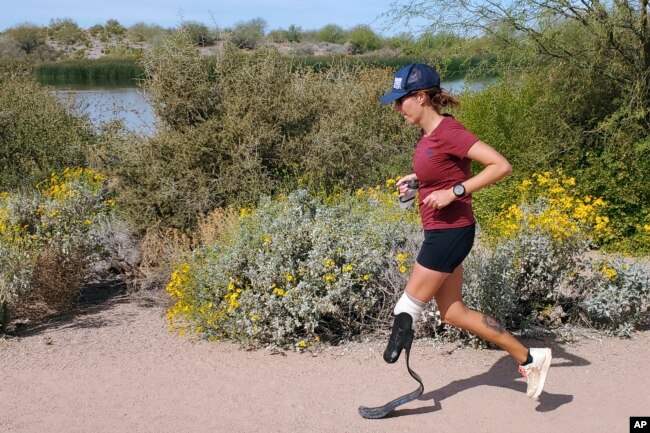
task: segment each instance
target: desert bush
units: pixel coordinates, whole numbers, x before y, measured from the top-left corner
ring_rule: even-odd
[[[47,29],[30,23],[26,23],[15,27],[10,28],[4,31],[4,34],[17,42],[20,47],[25,53],[29,54],[38,47],[45,44],[45,40],[47,35]]]
[[[59,173],[54,172],[48,179],[30,190],[6,192],[0,194],[0,303],[5,304],[12,314],[31,317],[62,310],[71,306],[78,294],[88,265],[97,258],[101,251],[99,232],[102,223],[112,211],[114,202],[106,196],[104,176],[88,169],[66,169]]]
[[[302,30],[299,26],[291,25],[286,29],[277,29],[272,31],[267,35],[267,39],[272,42],[281,43],[285,42],[289,42],[296,43],[301,41],[301,36]]]
[[[86,32],[78,26],[76,22],[70,19],[54,19],[50,21],[49,30],[50,36],[56,41],[64,45],[73,45],[79,42],[83,42],[87,40]]]
[[[296,43],[301,41],[302,28],[293,24],[292,24],[287,28],[287,32],[288,42],[296,42]]]
[[[118,22],[120,21],[114,19],[110,19],[106,21],[104,26],[104,30],[109,37],[121,37],[125,35],[128,30]]]
[[[592,266],[592,271],[581,290],[584,301],[583,306],[587,313],[591,323],[600,328],[620,336],[630,336],[637,326],[642,322],[644,315],[650,308],[650,279],[647,268],[640,264],[619,258],[594,260]]]
[[[263,198],[255,209],[242,209],[237,222],[219,236],[217,241],[197,250],[184,262],[178,265],[166,289],[176,302],[167,312],[171,328],[183,331],[190,329],[207,338],[230,338],[247,345],[263,345],[304,347],[323,337],[335,340],[352,336],[386,322],[388,309],[399,295],[409,269],[406,264],[418,245],[411,241],[421,233],[415,212],[403,212],[396,206],[394,188],[389,191],[378,188],[360,190],[355,194],[346,194],[324,201],[302,190],[275,199]]]
[[[67,112],[66,106],[51,93],[28,76],[19,72],[0,72],[0,141],[0,190],[8,190],[23,185],[32,185],[38,180],[43,178],[52,170],[60,170],[69,165],[82,165],[85,160],[85,152],[91,147],[94,140],[90,122],[87,118],[75,116]]]
[[[0,35],[0,61],[5,62],[26,62],[28,59],[28,55],[25,51],[21,49],[20,44],[14,39],[8,36]]]
[[[137,23],[129,27],[127,35],[132,42],[145,42],[154,43],[158,42],[161,38],[166,37],[172,34],[172,30],[169,28],[165,28],[155,24]]]
[[[628,333],[641,323],[641,316],[647,309],[650,286],[638,269],[627,273],[594,262],[587,253],[594,244],[610,237],[609,220],[606,215],[606,204],[601,198],[576,195],[576,180],[557,171],[536,174],[518,184],[515,202],[495,216],[481,219],[483,229],[478,242],[465,263],[464,299],[469,306],[493,316],[509,330],[533,334],[542,329],[551,332],[572,324],[593,325],[619,334]],[[455,329],[446,329],[440,320],[436,307],[432,306],[426,315],[425,329],[435,335],[466,339],[478,344],[484,344],[477,337]],[[614,297],[614,286],[618,291]]]
[[[613,131],[608,119],[619,100],[615,86],[596,83],[593,77],[580,74],[567,74],[562,66],[524,73],[519,76],[500,81],[480,92],[464,94],[457,115],[463,123],[485,141],[498,149],[509,159],[515,168],[513,180],[518,181],[530,176],[533,171],[542,171],[552,167],[560,167],[582,181],[575,186],[582,195],[599,196],[608,202],[607,213],[613,235],[604,243],[606,248],[637,254],[647,253],[648,248],[643,227],[650,222],[650,208],[647,203],[650,192],[644,176],[650,169],[647,158],[642,157],[647,146],[647,139],[640,139],[635,128],[621,128]]]
[[[358,54],[377,50],[382,47],[383,41],[369,26],[363,25],[359,25],[350,30],[347,35],[347,40],[358,47]]]
[[[181,228],[195,226],[198,216],[225,205],[245,206],[256,202],[260,195],[290,190],[300,185],[315,190],[353,189],[385,178],[385,172],[398,173],[408,169],[411,147],[402,143],[413,143],[417,131],[404,128],[400,118],[376,102],[389,79],[389,71],[369,69],[340,63],[320,72],[294,65],[292,60],[271,49],[260,49],[253,53],[243,53],[231,45],[226,45],[222,54],[212,59],[201,56],[185,35],[180,34],[164,43],[154,55],[143,60],[146,73],[145,88],[162,123],[157,135],[138,144],[117,142],[103,170],[115,174],[119,179],[120,200],[142,229],[156,223]]]
[[[277,43],[284,43],[290,41],[287,39],[289,39],[287,31],[283,29],[275,29],[277,30],[273,30],[268,33],[267,38],[270,42]]]
[[[233,29],[230,38],[231,42],[239,48],[251,49],[255,49],[264,39],[267,22],[261,18],[256,18],[248,21],[237,23]]]
[[[197,22],[190,21],[188,22],[184,22],[181,27],[181,30],[187,33],[194,44],[202,46],[210,45],[214,44],[215,39],[212,31],[204,24]]]
[[[355,194],[342,194],[320,199],[304,190],[274,199],[263,198],[255,208],[242,208],[239,217],[217,214],[220,230],[178,264],[166,288],[176,303],[167,311],[171,328],[183,333],[190,330],[210,339],[229,338],[246,345],[260,345],[305,347],[320,339],[336,340],[388,328],[394,304],[402,292],[422,239],[417,211],[401,212],[395,204],[394,178],[386,186],[360,190]],[[643,267],[592,259],[589,251],[594,239],[607,230],[602,200],[595,198],[589,202],[557,189],[573,184],[573,179],[560,175],[540,174],[520,185],[521,195],[497,217],[480,225],[489,230],[479,230],[475,246],[464,264],[463,298],[468,306],[491,315],[512,332],[532,336],[548,331],[563,335],[568,327],[586,324],[619,335],[628,335],[643,322],[650,300],[650,283]],[[443,324],[434,302],[425,311],[418,326],[418,336],[486,344],[475,336]]]
[[[91,36],[99,38],[100,36],[105,35],[106,35],[106,30],[103,25],[97,24],[88,28],[87,31]]]
[[[323,42],[341,44],[347,41],[347,33],[344,29],[337,25],[333,24],[329,24],[320,29],[316,34],[316,40]]]

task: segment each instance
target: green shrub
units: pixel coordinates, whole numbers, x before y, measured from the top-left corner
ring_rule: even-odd
[[[64,45],[73,45],[79,42],[83,42],[87,40],[86,32],[79,27],[77,23],[70,19],[53,19],[50,23],[49,29],[51,37],[56,41]]]
[[[127,29],[123,26],[117,20],[113,19],[109,19],[104,26],[105,32],[110,37],[114,36],[119,37],[125,36]]]
[[[103,25],[97,24],[88,28],[87,31],[91,36],[95,37],[99,37],[103,35],[106,35],[106,30]]]
[[[605,245],[608,249],[636,253],[648,252],[643,226],[650,223],[650,186],[644,177],[650,168],[649,160],[643,156],[648,147],[648,139],[635,128],[617,127],[617,116],[612,114],[619,109],[620,91],[611,83],[597,83],[594,77],[580,72],[568,73],[562,65],[531,71],[502,80],[480,92],[463,94],[461,107],[457,113],[460,120],[484,141],[494,146],[510,160],[514,168],[515,180],[520,180],[532,174],[553,167],[562,168],[580,180],[578,187],[580,193],[602,197],[608,204],[608,215],[614,233]]]
[[[229,40],[239,48],[251,49],[255,49],[264,39],[267,22],[261,18],[257,18],[244,22],[240,22],[235,25]]]
[[[128,29],[128,37],[134,42],[148,42],[152,44],[157,44],[162,38],[170,36],[173,31],[169,28],[165,28],[154,24],[136,23]]]
[[[205,24],[197,22],[189,21],[191,22],[186,22],[181,26],[181,30],[187,33],[194,44],[202,46],[210,45],[214,44],[215,39],[212,33]]]
[[[22,50],[29,54],[33,52],[38,47],[44,45],[47,34],[47,29],[40,26],[38,26],[28,23],[24,24],[4,30],[4,34],[16,41]]]
[[[316,34],[316,40],[323,42],[336,43],[341,44],[345,42],[347,37],[347,32],[341,27],[337,25],[333,24],[329,24],[320,29]]]
[[[38,180],[43,178],[52,170],[58,170],[70,165],[83,165],[85,161],[85,153],[92,145],[94,139],[89,119],[68,114],[64,104],[45,88],[39,85],[23,74],[16,72],[0,72],[0,141],[0,190],[7,190],[23,185],[32,185]]]
[[[377,100],[390,80],[390,71],[366,69],[341,63],[319,73],[307,68],[296,67],[291,60],[270,49],[260,49],[253,53],[244,53],[229,44],[218,58],[206,58],[198,53],[186,36],[178,35],[169,40],[143,62],[146,72],[145,88],[162,123],[157,135],[138,144],[119,142],[113,143],[112,155],[104,158],[108,165],[101,169],[120,177],[120,202],[132,212],[141,229],[157,222],[184,229],[195,224],[198,215],[224,205],[243,205],[255,203],[261,195],[290,190],[300,185],[315,190],[333,191],[340,188],[352,189],[384,179],[387,173],[399,173],[408,169],[411,149],[417,130],[405,128],[401,119],[391,110],[378,104]]]
[[[383,40],[368,26],[360,25],[350,30],[347,36],[347,40],[357,45],[363,53],[377,50],[382,47]]]

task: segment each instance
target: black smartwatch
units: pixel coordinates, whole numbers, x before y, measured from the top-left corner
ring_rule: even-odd
[[[458,183],[453,186],[453,191],[454,195],[458,198],[460,198],[464,196],[466,192],[465,188],[462,183]]]

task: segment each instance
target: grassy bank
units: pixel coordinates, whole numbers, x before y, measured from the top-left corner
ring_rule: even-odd
[[[72,60],[42,63],[32,68],[36,78],[41,84],[54,85],[79,84],[102,85],[130,85],[134,84],[143,77],[143,68],[133,59],[125,58],[123,59],[92,59]],[[382,67],[395,69],[414,62],[431,62],[431,60],[417,57],[386,57],[335,55],[324,56],[300,56],[293,59],[294,65],[308,66],[320,71],[327,69],[344,62],[369,67]],[[483,65],[490,63],[492,59],[486,56],[474,56],[470,57],[455,57],[448,59],[435,61],[444,71],[445,78],[460,78]]]
[[[124,58],[126,59],[105,59],[83,60],[73,60],[58,62],[51,62],[40,64],[34,67],[33,72],[37,80],[42,84],[54,85],[67,84],[122,85],[135,84],[137,80],[143,78],[143,69],[132,59]]]
[[[444,76],[447,78],[460,78],[484,65],[489,65],[494,63],[494,59],[490,56],[457,56],[446,59],[434,59],[410,56],[406,57],[387,57],[365,56],[327,55],[325,56],[308,56],[296,57],[294,61],[295,63],[311,67],[319,71],[329,68],[334,65],[344,62],[370,67],[383,67],[393,69],[397,69],[408,64],[416,62],[423,62],[437,65],[440,69],[444,69]]]

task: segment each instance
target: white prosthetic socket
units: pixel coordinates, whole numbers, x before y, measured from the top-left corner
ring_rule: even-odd
[[[421,314],[426,305],[426,303],[420,301],[412,297],[405,292],[404,292],[396,304],[394,310],[394,314],[397,315],[404,312],[408,313],[413,319],[412,324],[412,328],[415,329],[417,320],[418,321]]]

